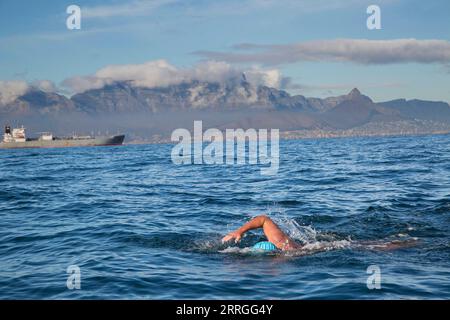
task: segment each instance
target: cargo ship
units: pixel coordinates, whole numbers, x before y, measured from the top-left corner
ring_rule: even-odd
[[[47,148],[70,147],[95,146],[107,146],[122,145],[125,137],[125,135],[119,135],[104,137],[80,136],[74,135],[70,137],[55,137],[52,133],[48,132],[41,133],[40,137],[34,138],[26,138],[25,127],[13,128],[7,125],[4,131],[3,139],[0,143],[0,149],[31,148]]]

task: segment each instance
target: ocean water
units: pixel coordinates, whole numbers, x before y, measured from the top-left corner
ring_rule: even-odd
[[[0,299],[336,299],[450,299],[450,135],[427,136],[280,141],[280,169],[276,176],[261,176],[259,166],[243,165],[173,165],[170,156],[172,145],[133,145],[118,147],[55,149],[0,150]],[[262,254],[247,248],[264,237],[260,231],[250,233],[237,245],[220,243],[221,237],[254,216],[265,212],[305,247],[298,252]],[[67,268],[74,264],[80,268],[81,289],[67,289]],[[369,289],[367,268],[372,265],[379,266],[381,289]],[[396,250],[388,250],[388,243],[396,245]]]

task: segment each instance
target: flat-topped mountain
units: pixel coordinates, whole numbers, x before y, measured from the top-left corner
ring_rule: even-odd
[[[92,89],[69,97],[53,92],[46,92],[33,88],[11,102],[0,106],[0,117],[7,121],[20,121],[25,118],[32,118],[37,122],[50,118],[55,122],[60,118],[70,118],[72,114],[89,119],[96,119],[95,123],[100,124],[110,118],[124,119],[121,126],[124,130],[133,129],[133,120],[137,114],[142,127],[152,127],[156,132],[182,123],[175,118],[180,117],[184,119],[195,118],[201,120],[204,115],[217,127],[257,127],[278,128],[282,130],[320,129],[329,130],[344,130],[362,126],[369,123],[382,123],[398,121],[423,120],[450,124],[450,105],[444,102],[399,99],[380,103],[376,103],[355,88],[345,95],[321,99],[289,94],[285,91],[265,86],[255,86],[246,81],[244,77],[240,79],[230,79],[222,83],[214,82],[191,81],[169,86],[149,88],[136,86],[126,81],[112,83],[98,89]],[[167,123],[172,124],[166,126],[161,118],[162,113]],[[114,120],[107,124],[114,127]]]

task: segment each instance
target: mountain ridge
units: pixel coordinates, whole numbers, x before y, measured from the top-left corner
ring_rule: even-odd
[[[151,88],[135,86],[131,81],[114,82],[98,89],[92,89],[69,97],[53,92],[45,92],[35,88],[16,98],[13,102],[0,106],[0,117],[7,121],[20,120],[26,118],[32,118],[38,121],[51,119],[56,123],[58,119],[75,115],[80,117],[102,120],[107,123],[106,118],[130,119],[127,124],[119,124],[125,130],[135,127],[132,120],[135,114],[138,121],[143,121],[140,127],[152,126],[164,131],[164,123],[157,119],[165,119],[168,128],[179,121],[171,121],[177,117],[188,118],[195,116],[208,118],[219,127],[227,125],[234,127],[243,124],[248,127],[256,127],[279,128],[283,130],[311,129],[336,130],[345,130],[363,126],[369,123],[379,123],[420,120],[450,124],[450,107],[448,103],[439,101],[412,100],[400,99],[377,103],[356,88],[344,95],[325,98],[306,97],[302,95],[292,95],[283,90],[261,85],[255,87],[244,79],[230,79],[224,82],[204,82],[196,80],[168,86]],[[112,126],[118,127],[113,120]]]

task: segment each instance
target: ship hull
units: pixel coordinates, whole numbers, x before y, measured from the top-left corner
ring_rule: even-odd
[[[87,139],[58,139],[47,141],[34,140],[30,141],[20,142],[4,142],[0,143],[0,149],[8,149],[31,148],[53,148],[76,147],[99,146],[107,146],[122,145],[125,137],[124,135],[117,135],[117,136]]]

